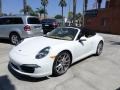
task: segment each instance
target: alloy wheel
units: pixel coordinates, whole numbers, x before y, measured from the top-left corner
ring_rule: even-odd
[[[10,37],[11,43],[15,45],[17,45],[19,43],[20,39],[20,37],[16,34],[12,34]]]
[[[99,56],[102,52],[103,48],[103,42],[100,42],[98,45],[96,54]]]
[[[63,52],[59,54],[55,62],[54,67],[54,71],[57,75],[61,75],[67,71],[71,63],[71,61],[70,54],[67,52]]]

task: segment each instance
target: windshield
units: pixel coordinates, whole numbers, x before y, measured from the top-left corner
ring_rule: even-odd
[[[67,40],[71,41],[74,40],[75,37],[78,31],[77,29],[67,28],[58,28],[56,29],[55,29],[47,34],[46,37],[51,38],[63,40]]]

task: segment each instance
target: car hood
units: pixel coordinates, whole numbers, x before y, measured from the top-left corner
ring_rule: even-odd
[[[34,37],[26,39],[20,44],[13,49],[13,51],[14,51],[19,54],[25,55],[29,55],[36,54],[41,50],[46,47],[51,47],[52,48],[57,45],[60,45],[64,43],[68,42],[70,41],[55,39],[49,38],[41,36],[42,37]]]

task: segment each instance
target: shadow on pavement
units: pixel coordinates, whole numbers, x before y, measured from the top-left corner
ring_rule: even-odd
[[[112,41],[110,41],[112,45],[120,45],[120,42]]]
[[[116,90],[120,90],[120,87],[116,89]]]
[[[15,90],[15,87],[14,86],[9,79],[7,75],[3,76],[0,76],[0,90]]]
[[[34,82],[38,82],[43,81],[49,79],[48,77],[35,78],[24,75],[23,75],[19,73],[18,73],[11,68],[9,64],[8,66],[8,70],[12,73],[12,75],[18,79],[23,81]]]
[[[10,40],[8,39],[0,39],[0,43],[11,44]]]

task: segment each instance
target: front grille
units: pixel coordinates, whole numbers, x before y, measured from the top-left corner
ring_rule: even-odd
[[[25,65],[21,65],[20,67],[23,72],[30,73],[34,73],[35,69],[34,67],[27,66]]]

